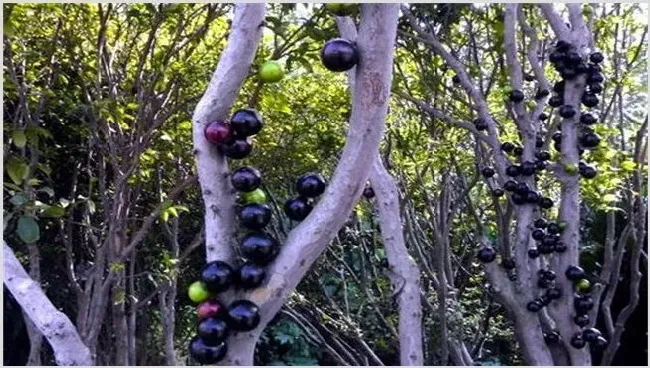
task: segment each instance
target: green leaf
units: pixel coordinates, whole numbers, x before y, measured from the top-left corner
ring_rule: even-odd
[[[39,240],[40,236],[40,232],[39,227],[36,221],[32,217],[23,215],[18,219],[17,232],[18,237],[25,243],[28,244],[34,243]]]
[[[28,166],[25,162],[15,157],[11,157],[8,161],[6,165],[6,169],[8,174],[13,182],[17,184],[21,184],[26,177],[28,173]]]
[[[13,133],[12,137],[13,143],[17,146],[15,147],[21,148],[25,147],[26,141],[26,136],[23,130],[15,130]]]
[[[11,204],[18,207],[28,202],[28,200],[24,195],[20,194],[16,194],[9,200]]]
[[[52,205],[54,206],[50,206],[43,211],[42,214],[43,217],[58,218],[62,217],[65,213],[65,209],[63,207],[56,205]]]
[[[625,161],[621,162],[620,167],[624,170],[629,171],[633,171],[636,167],[636,163],[628,160],[629,161]]]

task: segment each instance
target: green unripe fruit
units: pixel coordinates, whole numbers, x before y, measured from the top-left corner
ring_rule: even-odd
[[[358,3],[326,3],[325,6],[327,10],[333,13],[338,16],[348,16],[352,15],[358,11]]]
[[[578,169],[577,165],[571,164],[568,164],[564,165],[564,170],[567,174],[571,175],[575,175],[578,173]]]
[[[250,192],[244,192],[240,194],[241,201],[245,204],[256,203],[262,204],[267,203],[268,199],[266,193],[260,188],[257,189]]]
[[[262,82],[267,83],[274,83],[280,81],[284,76],[284,72],[282,66],[276,61],[268,61],[263,64],[259,70],[259,77]]]
[[[196,281],[189,286],[188,291],[188,295],[191,300],[196,303],[200,303],[206,301],[210,297],[210,293],[206,290],[204,286],[200,281]]]
[[[591,291],[592,287],[591,283],[586,279],[581,279],[574,284],[574,285],[577,291],[585,293]]]

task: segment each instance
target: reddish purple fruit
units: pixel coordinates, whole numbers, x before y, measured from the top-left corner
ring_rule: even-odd
[[[197,314],[200,319],[215,317],[224,311],[224,307],[216,300],[208,300],[198,305],[197,310]]]
[[[225,144],[229,143],[232,139],[233,135],[233,130],[231,125],[225,122],[221,121],[214,121],[207,125],[204,132],[206,140],[211,143],[216,144]]]

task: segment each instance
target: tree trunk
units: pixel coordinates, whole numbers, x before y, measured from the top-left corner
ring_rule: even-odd
[[[26,326],[30,342],[30,350],[27,365],[32,366],[42,366],[41,360],[42,342],[43,337],[35,324],[31,320],[25,312],[23,312],[25,319]],[[28,244],[30,270],[29,275],[34,281],[40,284],[41,279],[40,268],[40,252],[36,244]]]

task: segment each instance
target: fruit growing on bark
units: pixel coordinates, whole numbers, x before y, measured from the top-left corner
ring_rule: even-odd
[[[492,194],[493,196],[498,198],[503,196],[504,195],[504,191],[503,190],[499,188],[495,188],[492,192]]]
[[[542,112],[541,114],[540,112],[539,119],[541,121],[545,121],[547,120],[549,116],[546,113]]]
[[[558,253],[564,253],[567,249],[567,248],[566,244],[560,241],[554,245],[554,251]]]
[[[598,105],[599,101],[598,97],[595,94],[591,93],[584,93],[582,96],[581,100],[582,104],[588,107],[594,107]]]
[[[259,188],[249,192],[244,192],[240,194],[240,199],[243,204],[250,204],[254,203],[263,204],[267,202],[268,200],[266,193],[260,188]]]
[[[205,342],[211,345],[225,340],[228,335],[229,329],[227,324],[224,320],[217,318],[208,318],[201,321],[198,325],[197,330],[198,336],[202,338]]]
[[[304,175],[297,180],[296,187],[297,192],[302,196],[309,198],[313,198],[318,196],[322,194],[325,190],[326,184],[325,180],[322,175],[314,173],[309,173]]]
[[[375,195],[374,189],[372,187],[368,186],[366,186],[363,191],[363,195],[366,199],[370,199],[374,197]]]
[[[579,171],[581,176],[586,179],[591,179],[596,177],[598,173],[598,171],[595,167],[588,165],[587,165],[580,167]]]
[[[200,303],[206,301],[210,297],[210,293],[200,281],[196,281],[189,286],[188,291],[188,295],[191,300],[196,303]]]
[[[539,257],[539,251],[537,249],[533,248],[527,251],[528,257],[534,259],[538,257]]]
[[[565,274],[567,278],[568,279],[572,281],[576,281],[580,279],[584,278],[585,275],[584,271],[581,267],[577,266],[569,266],[566,271]]]
[[[541,303],[538,301],[537,300],[533,300],[527,304],[527,310],[534,313],[539,312],[542,308],[543,307]]]
[[[201,281],[206,290],[212,293],[217,293],[226,290],[231,286],[233,277],[233,269],[228,263],[221,261],[214,261],[207,264],[203,269],[201,273]]]
[[[325,44],[321,52],[321,59],[325,67],[329,70],[335,72],[340,72],[349,70],[357,64],[359,59],[359,55],[356,46],[350,41],[341,38],[337,38],[329,41]]]
[[[553,200],[547,197],[542,197],[539,202],[539,206],[544,209],[548,209],[552,208],[554,204]]]
[[[196,336],[191,341],[189,345],[189,353],[191,357],[199,363],[207,365],[215,364],[225,357],[227,350],[227,346],[225,342],[221,342],[214,345],[210,345],[200,337]]]
[[[535,157],[539,160],[546,161],[551,159],[551,154],[547,151],[539,151],[535,153]]]
[[[238,284],[241,288],[246,289],[255,288],[261,285],[266,275],[264,268],[260,266],[253,263],[248,262],[240,266],[237,273],[238,279]]]
[[[263,127],[264,122],[262,117],[256,110],[249,108],[245,108],[236,111],[232,116],[230,122],[234,130],[238,136],[242,137],[246,137],[257,134]]]
[[[495,250],[491,247],[486,246],[486,247],[481,248],[478,253],[478,258],[481,262],[485,263],[489,263],[493,261],[496,257],[497,254]]]
[[[284,72],[282,67],[279,62],[275,61],[267,61],[260,67],[259,72],[259,77],[262,82],[267,83],[274,83],[280,81],[284,76]]]
[[[232,159],[242,159],[246,157],[251,153],[252,149],[252,142],[248,139],[236,139],[222,146],[222,150],[224,155]]]
[[[265,265],[272,261],[279,251],[279,247],[277,241],[267,234],[260,232],[253,232],[255,233],[250,233],[243,238],[241,242],[241,251],[243,256],[254,263],[260,265]]]
[[[545,294],[546,296],[552,300],[558,299],[562,296],[562,292],[560,288],[556,287],[555,287],[548,289]]]
[[[564,101],[563,97],[559,95],[556,94],[556,95],[551,96],[548,101],[549,106],[553,107],[555,108],[563,105]]]
[[[577,333],[573,335],[570,342],[571,346],[577,349],[583,349],[586,344],[585,340],[582,338],[582,334],[581,333]]]
[[[596,341],[601,335],[601,332],[597,329],[592,327],[592,328],[585,329],[582,334],[582,338],[587,342],[592,343]]]
[[[589,325],[590,321],[588,316],[584,314],[579,314],[581,315],[576,315],[574,318],[574,323],[580,327],[584,327],[588,325]]]
[[[513,150],[513,155],[517,156],[521,156],[523,153],[523,147],[519,146],[516,146]]]
[[[511,192],[516,190],[517,186],[517,182],[513,180],[509,179],[511,180],[507,180],[504,184],[504,189]]]
[[[554,222],[550,222],[547,227],[547,232],[551,234],[556,234],[560,233],[561,230],[558,224]]]
[[[526,176],[530,176],[534,174],[536,170],[536,166],[534,162],[528,161],[524,161],[519,167],[520,174]]]
[[[547,344],[551,344],[559,342],[560,338],[560,337],[559,333],[555,331],[552,331],[548,333],[544,333],[544,339]]]
[[[532,231],[531,235],[533,239],[540,241],[545,235],[544,231],[540,229],[536,229]]]
[[[597,51],[595,52],[593,52],[589,57],[590,61],[597,64],[602,62],[604,59],[604,57],[602,53]]]
[[[270,207],[264,204],[254,203],[242,206],[239,211],[238,216],[242,225],[247,228],[253,230],[259,230],[263,228],[270,222],[272,214]]]
[[[501,262],[501,264],[505,270],[510,270],[515,268],[515,263],[514,259],[510,258],[511,259],[503,259]]]
[[[482,174],[485,178],[489,178],[494,176],[495,175],[495,171],[493,168],[489,167],[484,167],[481,171]]]
[[[224,311],[224,307],[215,299],[205,301],[198,305],[197,310],[198,319],[202,319],[216,317]]]
[[[510,92],[509,97],[510,101],[515,102],[513,103],[518,103],[523,101],[525,97],[523,92],[519,90],[514,90]]]
[[[507,176],[515,177],[520,175],[520,169],[518,165],[512,165],[507,167],[505,172]]]
[[[525,196],[518,193],[513,193],[511,197],[512,200],[515,205],[522,205],[526,203],[526,199]]]
[[[587,132],[580,138],[580,142],[584,148],[592,148],[598,146],[601,140],[598,134],[597,134],[593,132]]]
[[[249,331],[254,329],[260,323],[259,307],[252,302],[247,300],[238,300],[231,303],[228,308],[228,316],[230,320],[230,324],[233,329],[239,331]]]
[[[477,130],[481,131],[486,130],[488,129],[488,125],[486,121],[482,118],[478,118],[473,121],[473,122]]]
[[[312,206],[309,204],[307,199],[303,197],[296,197],[298,198],[293,198],[286,201],[284,207],[285,212],[289,218],[295,221],[302,221],[308,216],[312,209]]]
[[[574,117],[577,112],[577,111],[574,106],[568,105],[563,105],[559,110],[559,115],[563,118],[568,119]]]
[[[509,142],[504,142],[501,144],[501,148],[504,152],[509,153],[510,153],[514,150],[515,146],[513,143]]]
[[[206,126],[204,133],[205,137],[207,141],[213,144],[225,144],[231,141],[233,136],[233,130],[231,125],[225,122],[221,121],[213,121]]]
[[[590,311],[593,307],[594,306],[594,302],[592,297],[588,295],[585,295],[581,296],[576,296],[574,299],[574,308],[578,314],[585,314]]]
[[[533,224],[535,228],[539,228],[542,229],[547,227],[547,221],[543,218],[539,218],[535,220]]]
[[[587,83],[592,84],[596,84],[601,83],[604,81],[604,77],[603,74],[599,73],[591,73],[587,78]]]
[[[232,172],[231,177],[231,183],[236,190],[244,192],[251,192],[257,189],[261,184],[261,173],[257,169],[248,166],[244,166],[237,169]]]

